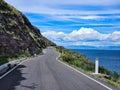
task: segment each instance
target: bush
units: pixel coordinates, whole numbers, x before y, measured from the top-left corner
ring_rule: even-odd
[[[118,73],[114,72],[111,74],[112,78],[113,81],[117,81],[119,78],[120,77]]]
[[[75,59],[70,55],[63,55],[61,56],[63,61],[70,62]]]

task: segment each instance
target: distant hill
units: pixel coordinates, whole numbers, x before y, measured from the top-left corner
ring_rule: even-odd
[[[24,15],[19,11],[15,9],[15,8],[8,4],[3,0],[0,0],[0,60],[2,60],[2,57],[5,56],[17,56],[21,54],[23,54],[27,52],[29,52],[31,54],[37,53],[38,51],[43,50],[41,49],[47,47],[45,46],[56,45],[41,35],[40,30],[31,24],[28,19],[27,19],[25,15]]]

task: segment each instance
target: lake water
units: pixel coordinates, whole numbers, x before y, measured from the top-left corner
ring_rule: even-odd
[[[95,62],[95,58],[98,57],[99,59],[100,66],[103,66],[111,71],[115,71],[119,73],[120,75],[120,50],[97,50],[83,49],[71,49],[74,51],[81,53],[85,55],[94,62]]]

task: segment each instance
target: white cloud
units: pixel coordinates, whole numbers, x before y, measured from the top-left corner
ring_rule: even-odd
[[[64,45],[85,45],[90,46],[88,45],[94,46],[98,46],[113,45],[120,45],[120,31],[115,31],[112,33],[104,34],[97,31],[91,28],[85,28],[83,27],[78,30],[75,30],[68,34],[61,32],[50,31],[44,32],[42,34],[49,39],[56,42],[57,43]]]
[[[53,1],[45,0],[36,0],[32,1],[26,0],[18,0],[16,1],[18,2],[14,2],[17,0],[6,0],[8,2],[16,3],[30,5],[37,4],[41,5],[42,4],[47,4],[45,5],[52,4],[50,5],[55,4],[75,4],[79,5],[77,4],[82,5],[115,5],[120,3],[120,1],[118,0],[51,0]]]
[[[18,9],[23,12],[31,13],[44,14],[50,15],[50,18],[53,20],[68,20],[73,22],[77,21],[79,22],[81,21],[75,19],[85,19],[89,20],[94,19],[104,19],[109,18],[116,19],[120,18],[120,14],[119,16],[120,11],[119,8],[113,8],[112,10],[112,6],[116,6],[120,5],[120,0],[54,0],[50,1],[46,0],[31,0],[33,1],[27,0],[6,0],[7,2],[11,4]],[[91,28],[80,28],[82,29],[72,31],[72,32],[68,34],[63,32],[58,32],[52,31],[46,32],[48,31],[41,33],[45,36],[51,40],[61,45],[90,45],[94,46],[109,45],[120,45],[120,32],[118,31],[114,31],[113,33],[105,34],[99,32]],[[97,10],[97,8],[89,11],[90,10],[82,10],[76,9],[73,10],[71,6],[71,10],[69,9],[64,9],[57,7],[59,8],[52,8],[55,6],[59,6],[61,5],[66,5],[70,6],[80,5],[85,6],[83,5],[93,6],[95,6],[94,5],[99,7],[99,6],[104,8],[103,10]],[[99,14],[114,14],[114,16],[99,16]],[[110,24],[112,25],[116,25],[119,29],[120,26],[118,22],[118,24],[114,23]],[[98,23],[94,24],[90,23],[87,23],[87,25],[101,25]],[[110,10],[108,7],[107,9],[103,7],[106,6],[111,6]],[[72,26],[78,25],[80,24],[73,23],[74,25]],[[51,26],[46,29],[50,30]],[[32,21],[36,22],[39,20],[34,20]],[[110,23],[106,23],[107,26]],[[43,27],[45,26],[41,26],[39,27]],[[105,25],[104,23],[103,25]]]
[[[90,15],[83,15],[85,16],[81,15],[74,14],[70,15],[69,13],[69,16],[65,15],[55,15],[54,18],[65,20],[71,20],[75,18],[80,19],[86,20],[95,19],[102,19],[109,18],[104,16]]]
[[[96,11],[96,10],[91,11],[87,10],[89,11],[83,10],[66,10],[58,8],[56,9],[57,8],[52,8],[52,6],[56,6],[65,4],[66,5],[74,5],[72,4],[77,5],[98,5],[102,6],[106,5],[104,6],[109,5],[118,5],[120,4],[120,0],[99,0],[101,1],[97,0],[55,0],[51,1],[45,0],[36,0],[32,1],[26,0],[6,0],[6,1],[14,6],[18,9],[23,12],[35,13],[50,14],[54,14],[52,15],[57,14],[87,14],[85,15],[90,14],[104,14],[102,13],[106,14],[119,13],[119,9],[111,10],[112,9],[108,10]],[[92,17],[88,17],[86,18],[90,18]]]
[[[106,40],[109,36],[111,34],[104,34],[100,33],[97,31],[91,28],[85,28],[83,27],[78,30],[75,30],[68,34],[66,34],[62,32],[57,32],[53,31],[43,32],[42,34],[47,37],[51,39],[56,39],[60,38],[65,41],[75,41],[82,40],[80,41],[87,40]]]
[[[80,17],[80,19],[98,19],[103,17],[101,16],[84,16]]]
[[[100,38],[98,36],[100,35],[99,32],[96,31],[90,28],[82,28],[79,30],[75,30],[70,33],[71,34],[65,35],[67,36],[63,39],[65,40],[72,41],[85,40],[94,40],[95,38],[95,40]],[[91,37],[91,35],[92,35],[92,36]]]
[[[55,41],[59,39],[63,39],[61,38],[65,37],[65,34],[62,32],[48,31],[41,34],[45,35],[44,36],[52,40],[56,40]]]
[[[114,31],[109,37],[110,40],[115,41],[120,41],[120,31]]]

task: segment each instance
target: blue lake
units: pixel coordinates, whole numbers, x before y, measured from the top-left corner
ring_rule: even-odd
[[[120,50],[98,50],[84,49],[71,49],[74,51],[81,53],[85,55],[94,62],[95,62],[95,58],[98,57],[99,59],[100,66],[103,66],[111,71],[115,71],[119,73],[120,75]]]

